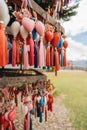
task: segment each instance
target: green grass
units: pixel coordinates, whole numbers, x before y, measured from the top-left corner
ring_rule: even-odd
[[[64,103],[68,110],[69,110],[70,114],[71,115],[69,115],[75,129],[76,127],[76,130],[87,130],[87,72],[83,72],[85,71],[81,72],[67,72],[63,73],[59,72],[56,77],[54,73],[55,72],[50,72],[44,73],[48,76],[46,77],[51,80],[51,84],[52,82],[54,86],[56,89],[55,95],[56,93],[56,95],[60,95],[62,93],[67,96],[66,97],[64,100]]]

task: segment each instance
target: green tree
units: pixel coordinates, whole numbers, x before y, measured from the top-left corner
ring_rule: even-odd
[[[59,15],[59,19],[63,19],[64,21],[68,21],[72,18],[71,17],[76,15],[77,13],[76,9],[78,8],[79,4],[79,3],[75,4],[73,6],[69,7],[63,7],[63,13],[60,12]]]

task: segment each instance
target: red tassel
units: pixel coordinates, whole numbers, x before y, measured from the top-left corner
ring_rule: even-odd
[[[42,113],[44,113],[44,104],[42,107]]]
[[[54,48],[52,47],[50,55],[50,65],[53,66],[54,62]]]
[[[17,107],[18,105],[18,101],[17,96],[19,92],[20,91],[16,90],[14,91],[15,97],[15,101]]]
[[[20,50],[20,46],[17,42],[17,47],[16,52],[17,56],[16,59],[18,65],[20,61],[20,55],[19,54]]]
[[[25,114],[24,123],[24,130],[29,130],[30,128],[30,117],[28,113],[26,116]]]
[[[52,103],[53,105],[53,94],[50,90],[48,97],[49,98],[48,101],[48,111],[51,111],[52,113],[53,108]]]
[[[66,57],[66,49],[64,49],[64,55],[63,60],[64,66],[67,66]]]
[[[28,129],[26,128],[27,120],[25,116],[24,121],[24,130]]]
[[[29,66],[28,59],[28,55],[29,47],[28,44],[27,46],[25,42],[24,47],[24,69],[28,69],[28,64]]]
[[[9,126],[9,120],[8,122],[5,118],[4,123],[4,130],[6,130]]]
[[[8,64],[8,56],[7,43],[7,39],[5,35],[4,28],[3,24],[0,23],[0,66],[4,67],[4,66]]]
[[[0,130],[3,130],[4,118],[4,114],[0,113]]]
[[[59,66],[60,64],[60,59],[61,49],[59,47],[57,50],[59,58]]]
[[[27,0],[22,0],[22,3],[21,8],[27,8]]]
[[[30,66],[33,66],[34,64],[34,42],[32,38],[32,34],[30,34],[29,39],[30,50],[29,55],[29,62]]]
[[[16,127],[14,123],[12,121],[12,130],[16,130]]]
[[[59,70],[60,68],[59,59],[59,55],[57,51],[56,49],[56,68],[55,66],[56,70]]]
[[[48,46],[46,50],[46,66],[50,66],[50,43],[48,43]]]
[[[16,64],[16,46],[17,42],[15,38],[14,38],[12,42],[12,66],[14,67]]]
[[[59,55],[57,51],[57,49],[55,50],[56,52],[56,60],[55,64],[56,62],[55,67],[55,76],[57,76],[57,72],[60,68]]]
[[[47,120],[47,110],[45,106],[45,123]]]

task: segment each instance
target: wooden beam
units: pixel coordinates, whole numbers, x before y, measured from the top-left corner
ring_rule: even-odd
[[[29,0],[31,1],[32,9],[33,9],[37,12],[36,13],[40,15],[40,17],[42,17],[45,21],[47,17],[47,12],[38,5],[34,0]],[[49,15],[49,23],[56,27],[56,29],[60,32],[64,33],[64,29],[61,25],[61,23],[60,25],[58,21],[54,19]]]
[[[33,11],[34,9],[35,11],[41,18],[42,19],[46,21],[47,17],[47,12],[38,5],[34,0],[30,0],[32,7]],[[64,29],[58,21],[54,19],[48,14],[49,16],[49,23],[56,27],[56,29],[60,32],[64,33]],[[13,0],[14,4],[15,2],[21,9],[21,5],[22,1],[20,0]],[[8,1],[10,4],[12,0],[8,0]]]

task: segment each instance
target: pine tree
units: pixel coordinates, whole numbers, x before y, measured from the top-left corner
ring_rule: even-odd
[[[78,8],[79,4],[79,3],[75,4],[73,6],[69,7],[64,7],[63,9],[63,13],[60,12],[59,15],[59,19],[63,19],[64,21],[68,21],[72,18],[71,17],[76,15],[77,13],[76,9]]]

